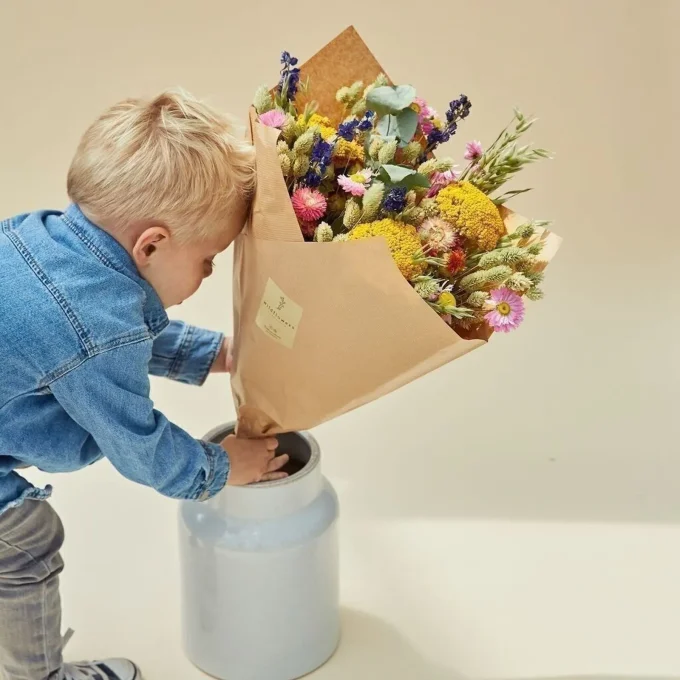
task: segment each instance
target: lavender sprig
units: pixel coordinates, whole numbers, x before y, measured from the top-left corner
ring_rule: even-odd
[[[290,111],[292,106],[294,109],[294,101],[298,91],[300,83],[300,70],[297,66],[298,58],[291,56],[289,52],[283,51],[281,57],[281,62],[282,66],[279,84],[277,87],[277,103],[283,108]]]
[[[461,94],[459,98],[450,102],[449,106],[446,112],[447,125],[441,129],[435,128],[427,135],[427,146],[424,153],[426,155],[431,152],[440,145],[448,141],[457,132],[458,122],[468,117],[471,107],[471,103],[469,99],[465,94]]]
[[[310,168],[306,174],[301,180],[301,184],[313,188],[317,188],[320,184],[332,160],[333,145],[327,142],[318,136],[315,141],[310,154]]]
[[[365,132],[373,128],[375,114],[373,111],[367,110],[362,119],[355,118],[341,123],[338,128],[338,136],[348,141],[352,141],[358,132]]]

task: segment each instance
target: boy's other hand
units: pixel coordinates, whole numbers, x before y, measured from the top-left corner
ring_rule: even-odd
[[[228,484],[234,486],[246,485],[257,482],[277,480],[287,477],[286,473],[279,471],[288,462],[289,456],[285,454],[277,456],[276,451],[279,442],[274,438],[260,439],[245,439],[230,435],[220,443],[229,455],[230,469],[228,480]]]

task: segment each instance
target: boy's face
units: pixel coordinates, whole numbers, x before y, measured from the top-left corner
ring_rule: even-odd
[[[164,226],[152,226],[142,233],[133,247],[132,256],[142,276],[157,292],[165,308],[178,305],[190,297],[197,291],[204,279],[211,275],[214,267],[214,258],[229,246],[242,227],[246,215],[234,216],[234,223],[219,232],[216,236],[193,243],[180,243]]]

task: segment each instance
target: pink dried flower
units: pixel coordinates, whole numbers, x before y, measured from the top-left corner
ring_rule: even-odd
[[[312,239],[315,233],[316,229],[318,225],[316,222],[305,222],[299,221],[299,225],[302,233],[307,239]]]
[[[262,124],[270,127],[279,128],[286,122],[286,114],[282,111],[278,109],[273,109],[271,110],[259,115],[259,120]]]
[[[456,182],[459,179],[460,173],[454,169],[451,169],[444,172],[436,172],[432,174],[430,190],[426,196],[430,198],[436,196],[440,190],[452,183]]]
[[[323,217],[327,208],[327,200],[319,191],[307,187],[296,189],[291,198],[291,201],[296,215],[300,221],[308,223],[317,221]]]
[[[418,118],[420,127],[423,133],[427,136],[434,128],[434,126],[431,119],[437,117],[437,113],[433,108],[429,106],[425,100],[417,96],[414,101],[418,108]]]
[[[441,254],[450,250],[457,242],[457,235],[452,225],[441,218],[431,218],[424,221],[418,228],[418,233],[426,251],[431,254]]]
[[[481,142],[474,140],[473,141],[466,143],[466,151],[464,157],[467,160],[471,161],[475,161],[479,159],[483,154],[483,148]]]
[[[419,111],[419,115],[426,117],[431,117],[436,115],[434,109],[428,105],[424,99],[420,97],[417,97],[413,100],[418,107]]]
[[[338,176],[337,181],[340,187],[346,192],[354,196],[363,196],[366,191],[366,186],[372,175],[370,170],[365,169],[350,176],[342,175]]]
[[[485,315],[485,318],[494,331],[501,332],[509,332],[517,328],[523,320],[525,308],[522,298],[516,293],[507,288],[499,288],[491,291],[490,296],[493,309]]]

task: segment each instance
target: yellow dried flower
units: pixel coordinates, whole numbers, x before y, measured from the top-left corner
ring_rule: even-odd
[[[353,161],[358,161],[363,162],[365,158],[363,147],[355,141],[348,141],[340,137],[337,142],[333,154],[333,158],[336,163],[341,164],[347,164]]]
[[[332,126],[329,118],[316,113],[309,117],[306,128],[317,127],[322,138],[327,141],[333,137],[336,133],[336,129]],[[302,113],[298,118],[298,123],[304,126],[304,116]]]
[[[307,125],[310,126],[314,125],[325,126],[331,126],[331,122],[329,118],[317,113],[313,113],[309,118]],[[304,114],[299,115],[299,120],[304,120]]]
[[[455,297],[452,292],[447,291],[443,291],[440,295],[438,299],[438,304],[442,307],[457,307],[457,302]]]
[[[488,251],[495,247],[499,239],[506,232],[504,224],[497,207],[484,193],[468,182],[461,182],[448,185],[438,193],[436,200],[441,216],[448,221],[461,233],[476,244],[481,250]]]
[[[393,258],[403,276],[408,280],[412,280],[423,274],[427,267],[426,263],[417,261],[417,257],[422,251],[420,240],[414,227],[389,219],[384,219],[377,221],[358,225],[349,233],[349,240],[359,240],[374,237],[382,237],[386,240]]]

